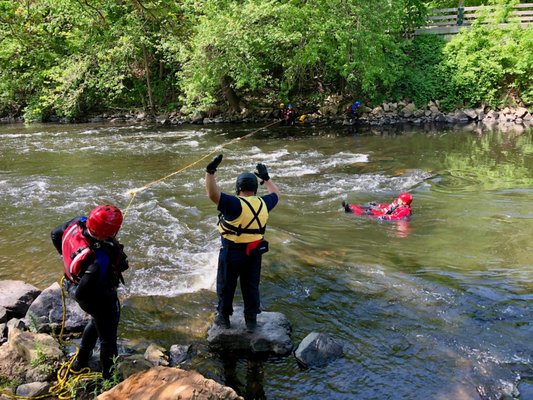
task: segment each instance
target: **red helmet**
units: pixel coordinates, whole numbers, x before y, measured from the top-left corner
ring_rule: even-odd
[[[119,230],[123,221],[123,217],[121,211],[116,207],[112,205],[99,205],[90,212],[86,225],[91,235],[98,239],[106,239],[115,236]]]
[[[408,205],[410,205],[413,199],[411,195],[409,193],[405,192],[404,193],[400,193],[400,194],[398,197],[398,199],[402,201]]]

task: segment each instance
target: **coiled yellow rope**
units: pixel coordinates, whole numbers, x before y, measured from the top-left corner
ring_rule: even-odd
[[[66,310],[65,293],[63,287],[64,275],[60,281],[62,304],[62,321],[60,333],[58,339],[59,343],[63,345],[70,344],[74,345],[76,349],[75,354],[67,361],[62,364],[57,373],[57,383],[49,389],[48,393],[42,395],[30,397],[15,395],[4,391],[0,391],[0,395],[13,399],[35,400],[39,399],[48,398],[52,396],[56,397],[61,400],[67,400],[75,397],[75,390],[79,382],[83,380],[101,378],[101,372],[93,372],[88,368],[84,368],[79,371],[72,370],[72,365],[78,354],[79,350],[78,346],[74,342],[62,340],[65,327],[66,317]]]

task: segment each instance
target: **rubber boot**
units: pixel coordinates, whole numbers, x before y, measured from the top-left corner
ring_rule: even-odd
[[[219,312],[215,318],[214,324],[218,326],[225,329],[229,329],[231,327],[229,315],[220,313]]]
[[[92,351],[88,351],[82,348],[80,348],[77,355],[75,360],[74,361],[71,366],[71,370],[76,371],[76,372],[80,371],[84,368],[88,367],[89,360],[91,356]]]
[[[249,315],[245,315],[245,322],[247,330],[250,333],[254,332],[257,326],[257,322],[256,315],[254,314],[247,314]]]

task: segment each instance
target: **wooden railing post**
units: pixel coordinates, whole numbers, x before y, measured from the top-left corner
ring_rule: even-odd
[[[457,24],[458,26],[462,26],[464,21],[464,13],[463,0],[459,0],[457,18]]]

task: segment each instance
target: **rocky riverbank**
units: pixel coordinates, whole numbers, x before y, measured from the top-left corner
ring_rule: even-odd
[[[252,333],[246,329],[242,308],[236,307],[231,320],[231,328],[225,329],[213,324],[206,333],[206,342],[172,345],[168,350],[154,343],[148,343],[141,353],[128,347],[126,341],[119,341],[119,354],[112,379],[103,381],[98,374],[82,372],[84,383],[75,381],[79,374],[71,373],[69,366],[76,353],[80,334],[90,318],[75,302],[63,293],[57,282],[42,291],[24,281],[0,281],[0,388],[0,400],[19,396],[28,397],[53,398],[61,394],[62,398],[92,399],[111,400],[156,398],[160,400],[191,399],[199,400],[242,399],[233,389],[222,384],[224,378],[208,379],[195,370],[194,366],[225,352],[257,357],[272,355],[278,357],[291,355],[294,347],[290,335],[293,327],[283,314],[275,312],[263,312],[258,315],[257,327]],[[312,332],[294,351],[295,363],[305,368],[313,366],[323,366],[343,355],[343,346],[329,335]],[[92,371],[100,371],[98,346],[88,364]],[[217,372],[209,372],[216,378]]]
[[[344,103],[340,96],[329,96],[321,106],[303,105],[299,111],[296,104],[297,124],[326,125],[367,125],[374,126],[404,124],[424,125],[431,124],[465,124],[472,123],[491,126],[507,126],[530,127],[533,123],[533,116],[526,107],[511,107],[507,106],[500,109],[495,109],[485,106],[474,108],[457,109],[452,112],[444,111],[439,102],[430,102],[422,107],[417,107],[414,103],[407,100],[398,102],[386,102],[374,107],[361,106],[358,117],[353,119],[344,113],[349,104]],[[116,113],[106,113],[90,116],[79,122],[102,123],[144,123],[149,122],[164,125],[243,123],[268,123],[277,121],[278,109],[274,107],[245,108],[239,113],[231,113],[219,107],[211,107],[210,109],[190,115],[177,111],[152,115],[144,111],[132,111]],[[7,123],[19,123],[24,121],[20,118],[8,117],[2,117],[0,122]],[[48,122],[63,123],[74,122],[58,118],[53,116]],[[305,109],[314,111],[301,111]]]

